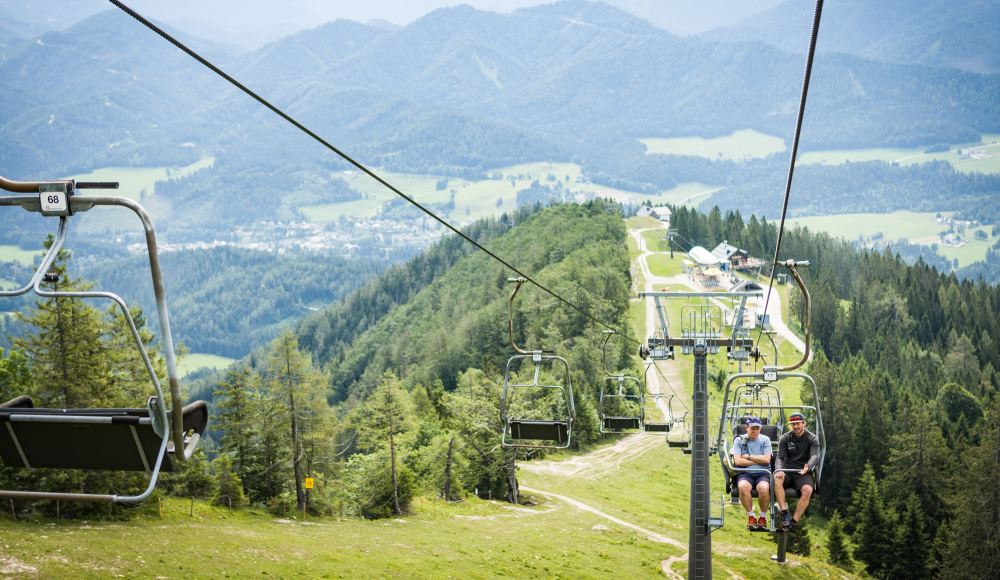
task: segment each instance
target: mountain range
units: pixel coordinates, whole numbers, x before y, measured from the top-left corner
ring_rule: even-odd
[[[880,0],[876,3],[857,0],[825,2],[816,51],[830,53],[839,52],[852,54],[876,60],[959,68],[968,71],[993,74],[1000,72],[1000,52],[997,45],[997,31],[1000,27],[1000,3],[993,0]],[[755,40],[769,43],[786,51],[804,53],[809,43],[809,23],[813,15],[814,2],[807,0],[788,0],[780,4],[731,25],[704,32],[700,36],[708,40],[735,42]]]
[[[362,162],[398,171],[479,177],[489,168],[540,160],[591,162],[639,148],[638,137],[716,136],[747,128],[789,139],[794,125],[804,58],[761,41],[718,42],[699,37],[678,37],[608,4],[569,0],[500,14],[462,6],[438,9],[402,28],[340,20],[300,32],[240,56],[224,45],[170,31],[241,81]],[[254,193],[243,219],[280,212],[283,183],[249,176],[303,173],[321,189],[330,185],[343,162],[121,12],[107,10],[68,28],[4,49],[0,69],[0,125],[8,143],[0,152],[0,174],[23,178],[69,174],[105,166],[185,165],[210,154],[220,161],[191,180],[187,198]],[[982,132],[1000,131],[1000,77],[941,67],[883,62],[828,50],[817,56],[803,132],[802,149],[919,145],[976,141]],[[198,218],[201,224],[233,219],[220,203]],[[833,38],[837,19],[826,21]]]

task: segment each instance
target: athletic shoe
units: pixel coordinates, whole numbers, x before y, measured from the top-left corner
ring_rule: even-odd
[[[756,529],[759,531],[767,531],[768,527],[766,519],[762,514],[757,520],[757,525]]]
[[[755,530],[757,527],[757,518],[754,517],[756,516],[750,515],[749,518],[748,522],[747,529],[751,531]]]
[[[797,520],[793,518],[791,518],[788,527],[788,531],[789,533],[793,531],[797,525]]]
[[[781,531],[787,534],[790,528],[790,523],[791,519],[789,514],[787,510],[782,510],[781,515]]]

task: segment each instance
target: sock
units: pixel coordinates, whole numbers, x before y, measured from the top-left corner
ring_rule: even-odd
[[[781,515],[783,515],[783,516],[788,514],[788,510],[786,509],[782,509],[781,511]]]
[[[748,516],[753,517],[755,517],[755,511],[753,510],[747,512]]]

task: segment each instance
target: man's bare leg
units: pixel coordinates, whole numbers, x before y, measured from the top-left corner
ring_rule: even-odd
[[[753,505],[751,493],[751,484],[746,480],[740,480],[738,484],[739,495],[740,501],[745,511],[749,513],[753,511]]]
[[[787,511],[786,502],[786,498],[784,490],[784,486],[785,472],[779,472],[774,475],[775,483],[775,497],[777,505],[782,511]]]
[[[801,488],[801,496],[797,503],[797,504],[793,518],[797,521],[801,518],[810,501],[811,496],[814,490],[812,486],[806,485]]]

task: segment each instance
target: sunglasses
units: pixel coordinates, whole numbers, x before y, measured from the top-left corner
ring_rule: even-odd
[[[791,426],[792,425],[803,424],[806,422],[804,421],[790,421]]]

